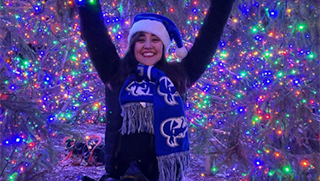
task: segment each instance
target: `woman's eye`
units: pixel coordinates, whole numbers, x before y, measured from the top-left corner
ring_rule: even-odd
[[[139,38],[137,41],[139,42],[143,42],[145,40],[143,38]]]
[[[153,38],[152,41],[157,42],[161,40],[157,38]]]

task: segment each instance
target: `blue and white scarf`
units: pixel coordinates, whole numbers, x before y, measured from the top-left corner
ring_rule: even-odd
[[[155,135],[155,149],[158,161],[159,175],[159,181],[174,181],[181,180],[189,164],[189,153],[188,124],[185,115],[183,102],[173,83],[163,72],[152,66],[147,66],[139,64],[136,70],[136,74],[129,75],[122,88],[120,94],[120,103],[122,108],[123,124],[120,133],[125,134],[145,132],[150,133]]]

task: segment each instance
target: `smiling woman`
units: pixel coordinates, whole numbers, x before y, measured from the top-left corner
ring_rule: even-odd
[[[163,55],[163,46],[164,46],[160,38],[153,34],[146,32],[140,32],[139,37],[134,46],[134,54],[138,62],[144,65],[151,66],[151,65],[155,65],[160,60]]]
[[[84,0],[79,8],[79,12],[81,23],[81,31],[82,37],[86,43],[87,50],[94,65],[106,87],[107,122],[105,136],[105,164],[106,174],[99,180],[137,179],[143,181],[179,181],[183,179],[189,163],[188,123],[184,111],[185,94],[188,88],[192,86],[206,69],[212,60],[233,4],[234,0],[212,0],[206,17],[193,46],[188,53],[183,45],[179,30],[171,20],[162,15],[150,13],[140,13],[135,16],[128,38],[129,47],[124,59],[120,58],[107,32],[101,10],[100,3],[90,4],[88,0]],[[176,53],[182,62],[167,62],[165,56],[173,39],[177,47]]]

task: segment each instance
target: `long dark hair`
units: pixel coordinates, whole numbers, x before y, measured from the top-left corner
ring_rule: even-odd
[[[163,45],[163,53],[160,60],[155,65],[155,67],[164,72],[170,79],[174,84],[177,90],[180,94],[184,94],[186,91],[186,74],[178,63],[179,62],[167,62],[166,58],[165,57],[165,50]],[[129,47],[125,56],[122,60],[121,62],[121,66],[117,80],[119,80],[116,82],[123,84],[126,79],[130,74],[135,73],[136,68],[139,63],[136,58],[134,54],[134,48],[135,44],[140,36],[141,36],[142,32],[138,32],[134,34],[133,34],[129,43]]]

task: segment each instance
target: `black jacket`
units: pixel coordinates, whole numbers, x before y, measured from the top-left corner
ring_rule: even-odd
[[[87,50],[92,61],[100,77],[105,84],[106,92],[107,120],[105,137],[106,153],[105,159],[106,163],[105,168],[107,173],[113,174],[116,170],[115,155],[118,148],[119,135],[119,130],[122,124],[121,109],[119,103],[119,93],[123,84],[113,85],[112,81],[119,70],[121,60],[107,32],[102,15],[100,4],[98,2],[94,5],[86,3],[85,5],[79,7],[79,12],[81,23],[81,35],[86,44]],[[212,0],[208,13],[200,30],[199,35],[194,42],[193,47],[189,50],[188,54],[179,64],[180,68],[184,69],[186,73],[186,77],[185,78],[189,88],[200,77],[212,60],[212,58],[219,44],[222,33],[232,7],[234,0]]]

